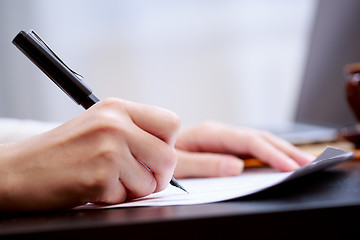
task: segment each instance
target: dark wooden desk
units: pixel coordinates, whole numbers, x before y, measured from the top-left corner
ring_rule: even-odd
[[[74,211],[31,214],[5,215],[0,216],[0,239],[7,237],[30,239],[105,239],[109,237],[113,239],[222,239],[230,238],[245,239],[265,238],[302,239],[331,237],[333,239],[340,237],[344,239],[354,238],[359,239],[360,223],[358,219],[360,215],[360,161],[352,161],[324,171],[288,183],[250,197],[225,202],[209,204],[186,206],[152,207],[102,210]]]

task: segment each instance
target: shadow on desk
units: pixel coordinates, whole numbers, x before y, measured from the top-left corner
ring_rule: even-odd
[[[334,167],[329,169],[311,174],[307,176],[289,181],[273,187],[261,192],[237,199],[243,201],[264,201],[281,200],[286,199],[287,203],[293,202],[295,203],[304,202],[309,203],[307,202],[317,201],[315,202],[332,200],[334,201],[355,198],[360,195],[360,171],[348,171],[341,168]]]
[[[346,239],[357,239],[360,232],[357,218],[360,213],[360,162],[346,162],[333,168],[295,180],[251,196],[219,203],[184,206],[152,207],[145,207],[118,209],[58,212],[21,215],[2,215],[0,221],[0,239],[7,237],[11,239],[151,239],[275,239],[323,239],[327,237]]]

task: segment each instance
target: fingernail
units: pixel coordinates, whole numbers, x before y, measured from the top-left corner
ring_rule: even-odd
[[[316,158],[314,155],[306,153],[306,157],[310,160],[310,162],[314,161]]]
[[[281,169],[281,171],[290,172],[288,171],[293,171],[301,167],[300,166],[298,163],[297,163],[292,159],[288,157],[289,158],[286,158],[283,165],[283,169]]]
[[[244,165],[243,161],[235,159],[226,159],[228,160],[224,160],[221,165],[221,171],[224,177],[225,176],[234,176],[238,175],[243,171]]]

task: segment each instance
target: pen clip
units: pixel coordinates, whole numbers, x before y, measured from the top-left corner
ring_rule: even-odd
[[[33,30],[31,30],[33,29],[29,30],[29,34],[30,34],[37,39],[36,40],[40,42],[50,53],[54,55],[54,57],[62,63],[67,69],[78,77],[79,77],[80,80],[83,80],[84,78],[84,77],[73,70],[58,57],[54,51],[52,51],[50,47],[46,44],[44,40],[42,40],[40,36]]]

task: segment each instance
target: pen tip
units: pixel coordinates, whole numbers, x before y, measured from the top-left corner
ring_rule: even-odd
[[[171,185],[176,187],[182,190],[188,194],[190,193],[176,180],[173,176],[170,182]]]

